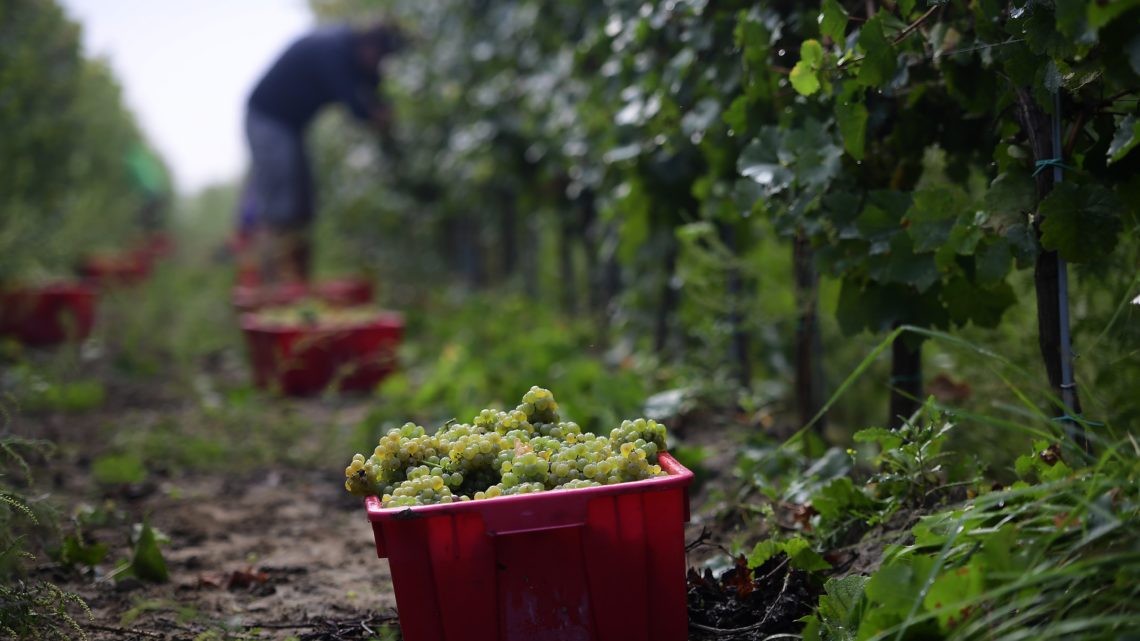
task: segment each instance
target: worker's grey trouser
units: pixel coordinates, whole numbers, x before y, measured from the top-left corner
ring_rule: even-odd
[[[308,227],[312,219],[314,207],[312,176],[304,144],[303,133],[250,107],[247,112],[245,126],[251,157],[251,172],[250,177],[256,223],[279,229],[295,229]]]

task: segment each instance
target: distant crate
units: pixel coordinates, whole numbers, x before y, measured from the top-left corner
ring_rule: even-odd
[[[239,284],[234,287],[231,294],[232,302],[235,308],[241,311],[253,311],[266,307],[286,305],[309,299],[316,299],[334,306],[346,306],[367,305],[374,301],[374,288],[372,283],[365,279],[350,277],[343,277],[309,284],[303,283],[289,283],[277,285]]]
[[[613,485],[500,497],[484,500],[406,508],[383,509],[377,496],[366,498],[366,509],[373,528],[378,556],[389,560],[404,641],[682,641],[688,638],[684,525],[689,517],[687,489],[694,475],[665,452],[658,459],[667,476]]]
[[[140,249],[111,252],[103,252],[89,255],[80,263],[78,271],[85,280],[99,287],[112,287],[136,285],[146,280],[152,274],[153,258],[148,252]]]
[[[301,396],[319,393],[331,387],[344,391],[365,391],[373,388],[397,367],[397,349],[403,338],[404,324],[402,315],[392,312],[384,312],[367,321],[336,325],[308,324],[284,325],[267,322],[255,314],[242,315],[241,326],[248,346],[255,385],[293,396]]]
[[[52,345],[72,341],[78,342],[88,337],[94,324],[96,293],[87,284],[67,282],[57,282],[38,286],[16,286],[0,290],[0,334],[9,335],[26,344],[36,346]]]

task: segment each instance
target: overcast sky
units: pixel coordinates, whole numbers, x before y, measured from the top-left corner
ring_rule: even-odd
[[[178,188],[186,192],[243,174],[247,158],[242,131],[243,103],[253,83],[285,46],[309,26],[311,19],[305,0],[60,0],[71,16],[83,25],[86,51],[108,57],[125,91],[126,101],[138,118],[144,131],[172,168]]]

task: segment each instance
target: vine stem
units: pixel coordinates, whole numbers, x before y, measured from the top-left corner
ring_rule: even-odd
[[[940,8],[940,5],[933,5],[911,24],[906,27],[893,39],[892,44],[897,45],[915,30],[930,16],[938,9]]]

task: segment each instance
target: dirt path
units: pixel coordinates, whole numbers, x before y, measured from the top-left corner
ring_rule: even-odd
[[[206,631],[241,633],[260,628],[255,638],[284,639],[312,631],[322,619],[348,623],[394,614],[394,601],[386,562],[377,558],[372,547],[372,534],[360,504],[338,490],[335,478],[281,471],[246,479],[201,475],[180,480],[175,491],[159,491],[131,506],[130,511],[148,515],[150,523],[171,540],[161,547],[171,576],[168,584],[150,584],[133,579],[117,582],[74,577],[60,586],[78,592],[92,608],[94,625],[88,627],[91,639],[191,639]],[[122,539],[127,532],[120,526],[91,532],[101,540]],[[111,554],[128,554],[126,542]]]

